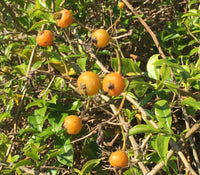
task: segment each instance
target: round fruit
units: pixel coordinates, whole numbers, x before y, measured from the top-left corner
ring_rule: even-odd
[[[66,129],[66,131],[70,134],[74,135],[79,133],[82,127],[82,122],[80,118],[78,116],[74,115],[70,115],[66,117],[64,121],[64,125]]]
[[[116,96],[120,95],[123,91],[125,86],[125,83],[123,78],[119,73],[115,72],[111,73],[110,73],[105,76],[102,82],[103,90],[108,93],[109,96]]]
[[[53,34],[50,30],[45,30],[40,32],[39,32],[36,38],[36,40],[38,44],[39,45],[43,47],[46,47],[52,45],[53,41],[53,37],[54,39]]]
[[[64,28],[70,26],[73,22],[73,17],[70,11],[65,9],[63,10],[61,10],[61,11],[57,13],[56,17],[56,21],[57,25],[61,27],[62,28]]]
[[[124,6],[124,3],[122,2],[118,2],[118,6],[121,10]]]
[[[97,94],[101,87],[101,82],[99,77],[94,72],[88,71],[83,73],[78,77],[77,84],[79,89],[81,93],[82,94],[90,96]]]
[[[109,162],[111,166],[124,168],[125,167],[128,165],[128,158],[127,154],[123,151],[116,151],[112,153],[109,158]]]
[[[103,48],[107,46],[109,42],[109,35],[107,31],[103,29],[98,29],[94,31],[91,36],[91,39],[95,46],[99,48]]]

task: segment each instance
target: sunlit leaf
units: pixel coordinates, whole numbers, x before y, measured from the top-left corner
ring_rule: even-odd
[[[156,143],[155,141],[156,147],[158,149],[156,149],[161,159],[162,159],[166,166],[167,164],[167,160],[168,146],[169,144],[170,136],[164,135],[157,135],[156,138]]]
[[[154,63],[157,61],[158,61],[159,54],[156,54],[152,56],[151,57],[148,61],[147,64],[147,68],[148,76],[151,78],[156,79],[154,80],[159,80],[160,78],[159,66],[158,68]]]
[[[168,102],[165,100],[161,100],[155,103],[155,113],[156,117],[158,120],[158,121],[163,123],[163,125],[165,125],[169,128],[171,128],[172,119],[171,112]]]

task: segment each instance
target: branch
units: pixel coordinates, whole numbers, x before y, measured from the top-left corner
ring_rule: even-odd
[[[171,138],[169,142],[169,143],[178,154],[185,166],[192,174],[193,175],[197,175],[197,174],[192,168],[190,164],[189,164],[181,150],[181,149],[178,144],[179,142],[178,143],[174,142]],[[150,118],[145,111],[140,105],[139,107],[139,103],[136,100],[132,99],[127,93],[126,98],[126,99],[137,107],[141,112],[144,118],[147,119],[152,126],[157,129],[158,128],[159,128],[157,124],[152,120]],[[161,163],[159,166],[162,168]],[[200,127],[200,122],[199,125]],[[124,94],[123,92],[122,94]],[[152,173],[151,175],[153,175]]]
[[[156,36],[154,33],[147,24],[139,15],[129,2],[126,0],[122,0],[130,10],[138,19],[140,22],[145,28],[149,33],[151,36],[160,54],[163,59],[166,59],[166,57],[163,51],[162,52],[162,48],[161,48]]]

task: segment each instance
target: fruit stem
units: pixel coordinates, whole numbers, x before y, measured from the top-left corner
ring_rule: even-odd
[[[116,48],[115,51],[117,56],[118,66],[118,70],[117,71],[120,75],[121,71],[121,67],[122,69],[121,62],[121,61],[118,50]]]
[[[90,96],[88,96],[87,99],[86,107],[85,108],[85,113],[88,109],[90,100]]]
[[[112,37],[112,33],[113,34],[115,29],[116,29],[117,24],[120,20],[121,19],[122,9],[120,9],[120,14],[118,18],[115,22],[113,30],[112,29],[111,35]]]

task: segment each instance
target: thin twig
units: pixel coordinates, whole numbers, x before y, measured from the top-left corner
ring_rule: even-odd
[[[199,173],[200,175],[200,164],[198,155],[194,142],[192,137],[189,137],[189,139],[190,147],[191,147],[194,159],[196,161],[196,165]],[[182,107],[183,114],[185,119],[186,129],[190,129],[190,119],[188,115],[187,114],[185,106]]]
[[[126,123],[121,115],[117,113],[119,112],[118,111],[116,107],[112,104],[110,104],[110,106],[114,114],[117,114],[118,114],[119,117],[120,122],[125,124],[123,124],[124,131],[125,129],[126,133],[128,131],[127,127],[128,129],[128,122],[126,125],[125,122]],[[129,139],[133,147],[134,153],[135,158],[137,158],[137,157],[139,154],[138,149],[139,147],[134,137],[133,136],[129,136]],[[144,175],[146,175],[148,172],[148,170],[141,161],[138,161],[138,164],[140,169]]]
[[[137,16],[138,19],[143,26],[144,26],[151,36],[160,54],[163,59],[166,59],[166,57],[163,51],[162,52],[162,48],[161,48],[156,36],[154,33],[147,24],[140,16],[132,6],[127,0],[122,0],[134,15]]]
[[[187,170],[189,170],[193,175],[197,175],[197,173],[193,170],[191,166],[186,159],[179,146],[178,147],[178,143],[174,142],[171,138],[169,142],[170,144],[175,150],[178,154],[185,166]],[[151,125],[155,128],[157,129],[159,128],[157,124],[152,120],[149,117],[146,113],[144,109],[140,106],[139,107],[139,103],[136,100],[132,99],[127,93],[126,98],[126,99],[136,106],[140,111],[141,112],[143,117],[147,120],[148,120]],[[122,94],[123,96],[123,93]]]

